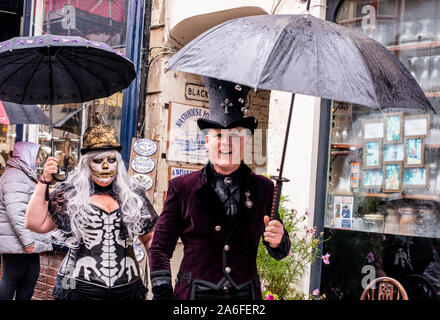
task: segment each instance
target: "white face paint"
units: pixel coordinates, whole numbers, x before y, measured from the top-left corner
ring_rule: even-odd
[[[110,154],[104,157],[102,155],[98,155],[91,160],[89,164],[91,171],[93,181],[99,185],[104,186],[109,185],[113,180],[117,173],[117,166],[118,168],[117,160],[115,155]]]

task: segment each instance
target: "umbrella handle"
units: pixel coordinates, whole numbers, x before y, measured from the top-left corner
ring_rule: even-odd
[[[62,182],[66,180],[68,177],[68,157],[65,157],[64,162],[65,173],[64,177],[60,178],[58,178],[56,174],[52,175],[53,179],[58,182]],[[60,168],[59,167],[58,170],[58,174],[60,170]]]
[[[62,182],[66,180],[68,176],[68,172],[66,167],[66,169],[65,174],[63,178],[58,178],[56,175],[52,175],[53,179],[58,182]]]
[[[279,207],[282,188],[283,181],[284,182],[288,182],[289,180],[285,178],[278,176],[279,177],[273,176],[270,178],[276,180],[276,183],[273,196],[271,210],[270,216],[270,220],[274,220],[275,219],[275,215],[278,214]]]

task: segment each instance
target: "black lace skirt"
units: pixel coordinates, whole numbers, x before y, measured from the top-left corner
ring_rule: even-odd
[[[74,289],[64,289],[61,284],[62,279],[58,276],[56,282],[52,295],[56,300],[146,300],[147,290],[141,279],[123,286],[119,286],[114,288],[105,288],[81,281],[76,281]]]

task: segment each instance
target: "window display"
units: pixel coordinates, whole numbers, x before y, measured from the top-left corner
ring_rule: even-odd
[[[432,113],[425,113],[416,109],[403,109],[396,106],[392,109],[376,111],[366,107],[334,101],[332,111],[331,146],[325,227],[362,231],[426,237],[440,237],[440,187],[440,115]],[[440,28],[440,6],[437,1],[424,1],[386,0],[374,1],[357,0],[341,2],[337,16],[336,22],[376,39],[393,52],[414,76],[436,110],[440,111]],[[343,213],[344,203],[346,212],[350,211],[350,215]]]

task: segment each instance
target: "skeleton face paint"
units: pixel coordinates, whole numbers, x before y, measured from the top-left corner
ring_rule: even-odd
[[[113,180],[117,173],[117,165],[118,167],[116,156],[110,154],[110,155],[103,157],[99,157],[99,155],[92,159],[89,164],[91,171],[92,177],[95,182],[96,183],[103,186],[109,185]]]

